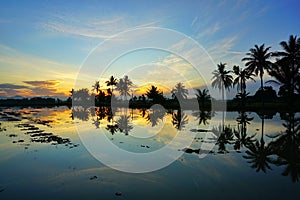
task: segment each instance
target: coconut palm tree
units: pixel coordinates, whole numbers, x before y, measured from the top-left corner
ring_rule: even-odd
[[[94,85],[92,86],[92,90],[97,92],[95,93],[97,94],[100,90],[100,85],[99,81],[96,81]]]
[[[254,73],[257,77],[259,75],[261,83],[261,87],[260,88],[263,92],[263,78],[264,72],[265,70],[269,70],[272,64],[270,60],[272,53],[270,52],[269,51],[271,47],[266,47],[266,49],[263,43],[261,46],[255,45],[253,49],[252,47],[246,55],[249,57],[245,57],[241,60],[244,61],[246,61],[245,66],[247,67],[246,70],[249,71],[250,74]],[[262,98],[262,103],[263,101],[263,96]]]
[[[202,92],[200,89],[196,89],[196,96],[199,104],[201,108],[204,108],[206,102],[209,102],[211,100],[211,96],[209,95],[209,91],[207,89],[203,89]]]
[[[178,82],[172,90],[171,89],[172,96],[175,100],[176,97],[179,101],[187,98],[188,92],[188,91],[183,84],[184,83],[179,82],[179,84]]]
[[[293,101],[293,97],[295,90],[296,92],[299,85],[300,73],[299,75],[300,65],[300,39],[295,36],[291,35],[288,42],[284,41],[283,40],[280,44],[283,49],[283,51],[275,52],[274,55],[278,58],[274,65],[270,71],[269,74],[276,79],[268,81],[269,82],[281,85],[280,90],[283,96],[287,96],[289,100]]]
[[[229,90],[230,87],[232,87],[233,78],[232,77],[229,73],[231,73],[231,71],[229,71],[225,70],[226,64],[227,63],[223,63],[219,62],[221,63],[217,65],[218,69],[213,71],[212,74],[213,74],[212,83],[212,87],[217,88],[222,92],[222,99],[224,102],[224,95],[225,89]]]
[[[256,81],[251,77],[255,75],[251,73],[250,74],[248,70],[244,69],[242,69],[238,66],[233,66],[233,71],[236,76],[236,77],[233,82],[233,86],[237,86],[237,91],[240,91],[241,94],[245,94],[246,92],[246,82],[249,78],[250,79],[254,81]]]
[[[242,107],[244,107],[246,98],[249,93],[246,92],[246,82],[249,78],[250,79],[254,81],[255,81],[251,76],[255,75],[251,73],[248,70],[244,69],[242,69],[238,66],[233,66],[233,71],[236,76],[236,77],[233,82],[233,87],[237,86],[237,90],[238,94],[237,93],[236,97],[241,99],[242,103]]]
[[[117,90],[121,93],[119,94],[125,97],[125,99],[127,99],[127,95],[130,96],[130,92],[129,94],[130,89],[133,85],[132,81],[129,79],[127,75],[125,75],[124,78],[119,79],[119,80],[116,86],[116,90]]]
[[[222,95],[222,101],[224,104],[224,95],[225,89],[229,90],[232,85],[233,81],[233,77],[230,75],[231,71],[229,71],[225,70],[226,64],[227,63],[223,63],[219,62],[221,63],[217,65],[218,69],[213,71],[212,74],[213,74],[212,81],[212,87],[214,88],[218,88]],[[224,132],[224,126],[225,118],[224,111],[223,109],[222,116],[222,128]]]
[[[158,89],[158,88],[152,85],[151,88],[148,89],[146,93],[147,97],[153,101],[155,103],[162,103],[163,99],[164,101],[163,92],[159,90]]]
[[[111,97],[113,94],[113,87],[117,85],[117,83],[118,83],[116,78],[113,76],[111,76],[108,81],[105,82],[107,86],[111,86]]]

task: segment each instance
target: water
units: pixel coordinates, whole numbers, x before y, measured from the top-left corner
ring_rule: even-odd
[[[266,113],[259,115],[253,112],[240,113],[232,112],[226,113],[225,128],[214,123],[213,118],[223,117],[221,112],[212,113],[206,112],[196,113],[192,111],[171,111],[163,112],[159,109],[147,110],[120,109],[112,111],[106,108],[72,110],[65,107],[55,108],[1,108],[0,143],[0,199],[79,199],[83,198],[92,199],[216,199],[222,198],[245,199],[255,199],[259,198],[270,199],[295,198],[299,196],[300,157],[299,150],[299,113]],[[146,173],[127,173],[113,169],[96,159],[97,155],[91,155],[93,144],[96,149],[102,149],[98,156],[113,156],[119,163],[112,167],[125,171],[137,171],[143,169],[149,169],[161,161],[153,161],[148,158],[151,153],[159,152],[167,145],[171,146],[168,155],[161,154],[162,158],[177,158],[171,164],[158,170]],[[139,156],[131,161],[129,157],[120,157],[118,153],[112,154],[113,148]],[[175,137],[179,138],[177,142],[173,142]],[[107,140],[111,146],[106,147]],[[102,140],[96,140],[101,136]],[[124,165],[126,160],[128,165]]]

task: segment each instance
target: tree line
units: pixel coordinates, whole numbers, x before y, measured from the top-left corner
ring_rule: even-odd
[[[243,104],[249,94],[246,90],[246,82],[249,80],[256,81],[252,78],[255,76],[259,76],[260,82],[260,87],[258,91],[260,94],[261,101],[264,105],[264,101],[267,96],[265,91],[269,88],[264,87],[264,74],[267,73],[273,78],[265,83],[275,84],[279,86],[278,96],[282,97],[289,105],[294,104],[296,96],[299,96],[300,90],[300,76],[299,72],[300,68],[300,39],[295,36],[291,35],[288,41],[280,41],[281,51],[270,51],[271,47],[265,47],[265,44],[260,45],[255,45],[254,48],[250,48],[248,53],[246,53],[246,57],[240,59],[245,62],[245,67],[244,69],[238,66],[233,66],[231,71],[226,69],[226,63],[221,62],[217,65],[217,69],[213,71],[212,86],[219,89],[222,94],[222,98],[224,101],[224,93],[226,89],[228,90],[233,87],[237,86],[237,93],[236,98],[240,99]],[[234,79],[232,75],[236,75]]]

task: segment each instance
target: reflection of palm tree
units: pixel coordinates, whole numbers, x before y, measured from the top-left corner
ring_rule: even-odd
[[[257,141],[248,146],[248,150],[246,152],[247,155],[242,156],[250,161],[247,162],[252,164],[251,167],[257,170],[255,171],[258,172],[261,170],[266,173],[266,170],[271,168],[269,164],[270,163],[274,162],[273,161],[269,156],[273,155],[272,154],[270,146],[266,145],[265,144],[264,140],[263,139],[259,141],[261,142]]]
[[[218,151],[220,153],[224,153],[228,152],[226,148],[226,144],[232,144],[233,138],[233,132],[231,127],[229,126],[225,126],[224,128],[221,126],[219,126],[218,130],[213,130],[216,134],[217,132],[219,136],[217,141],[216,144],[217,145],[219,146]]]
[[[175,128],[179,130],[182,130],[184,127],[188,122],[188,118],[186,114],[182,113],[181,114],[181,110],[176,111],[178,112],[172,114],[172,123]]]
[[[83,107],[73,107],[72,110],[72,116],[73,120],[75,118],[77,118],[83,121],[88,121],[89,119],[89,113],[88,109],[87,109]]]
[[[110,94],[112,97],[113,93],[113,87],[117,85],[117,79],[113,76],[111,76],[109,80],[105,82],[107,85],[107,86],[111,86]]]
[[[150,110],[152,111],[150,113],[149,111],[146,117],[146,118],[149,124],[150,122],[153,128],[155,126],[158,125],[159,120],[163,120],[164,117],[166,113],[165,114],[165,110],[159,107],[154,107]]]
[[[263,86],[263,80],[264,70],[269,70],[272,63],[268,60],[271,58],[271,54],[268,50],[272,47],[264,47],[264,44],[260,45],[262,46],[255,45],[255,47],[249,50],[250,52],[246,54],[248,57],[243,58],[242,61],[246,61],[245,65],[247,66],[246,70],[249,71],[250,74],[254,72],[256,76],[260,75],[261,84],[261,88],[260,88],[263,92],[264,87]],[[263,98],[262,96],[262,101],[264,104]]]
[[[113,136],[118,130],[118,125],[116,124],[108,124],[106,128],[106,130],[108,130]]]
[[[239,151],[242,146],[248,146],[255,142],[255,139],[254,141],[255,134],[251,136],[248,136],[247,133],[247,125],[254,119],[253,117],[251,118],[247,116],[246,112],[240,112],[239,115],[236,120],[238,123],[238,130],[234,130],[234,132],[236,139],[234,145],[234,149],[237,151]]]
[[[261,115],[262,123],[262,130],[260,142],[258,139],[255,143],[252,143],[247,146],[248,150],[246,152],[247,155],[242,156],[250,161],[247,162],[252,164],[251,167],[257,170],[255,171],[258,172],[261,170],[266,173],[266,170],[271,168],[269,164],[270,163],[274,163],[273,159],[272,159],[269,157],[273,154],[272,151],[271,145],[265,144],[264,137],[264,114]]]
[[[188,91],[183,84],[184,83],[179,82],[179,84],[178,82],[172,90],[171,93],[172,93],[172,97],[175,98],[176,98],[180,101],[187,98],[188,92]]]
[[[282,174],[282,175],[286,176],[290,175],[293,182],[298,182],[300,177],[300,148],[299,150],[300,142],[300,119],[295,117],[295,113],[288,113],[286,114],[282,114],[281,117],[286,122],[282,125],[286,128],[286,131],[281,134],[280,135],[275,141],[271,142],[272,147],[275,153],[278,157],[275,162],[275,164],[280,166],[285,165],[287,165],[286,166]]]
[[[130,123],[130,116],[125,115],[121,115],[119,119],[116,121],[118,128],[121,131],[119,132],[124,132],[126,136],[127,134],[128,136],[128,134],[133,127]]]
[[[206,102],[212,101],[211,100],[211,96],[209,95],[209,91],[207,89],[203,89],[202,92],[200,89],[196,89],[196,95],[200,108],[204,108]]]
[[[200,126],[203,122],[203,125],[207,125],[209,124],[207,120],[210,120],[212,116],[212,115],[211,111],[207,111],[202,110],[198,111],[191,114],[196,117],[199,122],[199,124]]]

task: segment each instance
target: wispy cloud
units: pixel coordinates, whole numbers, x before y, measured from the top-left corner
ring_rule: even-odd
[[[216,33],[216,32],[220,30],[221,27],[219,23],[214,23],[216,24],[212,26],[207,28],[201,32],[200,33],[197,37],[198,38],[200,38],[208,35],[211,36]]]
[[[89,18],[78,20],[74,17],[64,16],[60,15],[60,16],[57,15],[52,17],[52,19],[47,22],[44,22],[38,25],[49,32],[55,32],[69,35],[80,36],[86,37],[93,38],[107,39],[120,32],[127,30],[127,29],[144,27],[153,26],[159,22],[156,20],[140,23],[129,23],[124,16],[117,16],[110,19],[103,19],[99,17],[95,19],[96,18]]]

